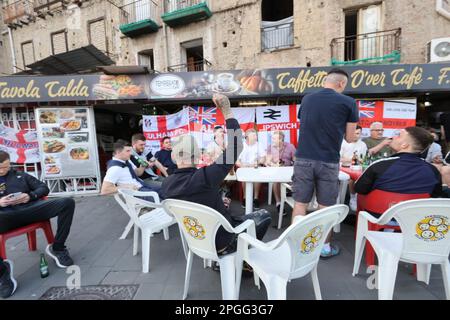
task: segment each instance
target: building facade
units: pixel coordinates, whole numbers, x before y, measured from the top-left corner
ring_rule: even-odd
[[[160,72],[174,71],[225,70],[231,69],[341,65],[357,63],[427,63],[427,43],[433,39],[450,36],[450,19],[436,10],[439,4],[446,10],[450,10],[449,0],[387,0],[381,1],[359,0],[206,0],[83,0],[62,1],[38,0],[3,0],[2,21],[11,31],[14,50],[14,58],[8,51],[10,37],[6,28],[2,28],[0,72],[9,73],[14,59],[18,71],[27,69],[27,65],[53,55],[92,44],[107,55],[118,65],[144,65]]]

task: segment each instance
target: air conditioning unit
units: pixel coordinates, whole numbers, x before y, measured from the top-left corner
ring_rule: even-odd
[[[445,37],[447,38],[442,38],[432,39],[427,45],[427,63],[440,62],[450,62],[450,37]]]

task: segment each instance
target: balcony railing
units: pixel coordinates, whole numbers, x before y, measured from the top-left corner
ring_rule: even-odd
[[[294,22],[284,22],[284,21],[280,23],[263,22],[263,26],[261,29],[261,51],[274,50],[291,47],[294,45]]]
[[[332,39],[331,44],[331,65],[362,64],[391,63],[396,63],[400,62],[401,43],[400,44],[401,29],[396,29],[362,34]]]
[[[34,11],[37,12],[44,12],[59,9],[67,5],[71,1],[65,0],[34,0]]]
[[[176,65],[170,66],[167,68],[169,72],[188,72],[203,71],[208,70],[211,65],[212,67],[212,65],[208,60],[204,59],[205,60],[196,61],[192,63],[187,63]]]
[[[22,19],[23,18],[32,17],[34,12],[33,9],[33,5],[32,1],[20,0],[8,5],[7,5],[2,8],[3,20],[4,24],[10,24]]]
[[[164,13],[161,17],[164,22],[171,27],[176,27],[203,20],[210,18],[213,15],[209,7],[209,0],[164,0]]]
[[[165,13],[168,13],[173,12],[179,10],[186,9],[206,2],[207,3],[209,1],[201,0],[165,0]]]
[[[128,24],[138,22],[149,19],[156,22],[158,15],[158,6],[151,0],[138,0],[126,5],[122,7],[121,24]]]

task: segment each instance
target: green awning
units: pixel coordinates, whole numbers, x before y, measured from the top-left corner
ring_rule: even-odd
[[[211,17],[212,13],[209,8],[206,2],[202,2],[202,3],[192,6],[163,14],[161,17],[164,22],[171,27],[176,27],[181,25],[185,25],[190,23],[207,19]]]
[[[138,36],[144,34],[156,32],[158,31],[159,27],[153,20],[149,19],[145,19],[140,21],[127,24],[124,24],[119,27],[120,31],[125,35],[129,37],[133,37]]]

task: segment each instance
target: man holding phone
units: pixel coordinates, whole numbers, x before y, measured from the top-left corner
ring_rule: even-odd
[[[383,135],[384,131],[382,122],[373,122],[370,126],[370,136],[362,140],[366,144],[370,155],[376,157],[388,157],[392,155],[394,151],[390,147],[390,143],[392,142],[392,138],[385,138]]]
[[[75,206],[74,200],[70,198],[63,198],[47,200],[40,200],[44,197],[48,195],[49,191],[47,185],[27,173],[14,171],[11,167],[9,154],[0,150],[0,233],[4,233],[36,222],[47,220],[54,217],[58,217],[58,225],[54,243],[47,246],[46,252],[50,257],[54,259],[58,267],[63,268],[73,265],[73,262],[65,245],[66,240],[69,234],[72,222]],[[12,262],[8,260],[3,260],[0,256],[0,297],[7,298],[13,294],[17,286],[16,282],[13,275],[13,266]]]

